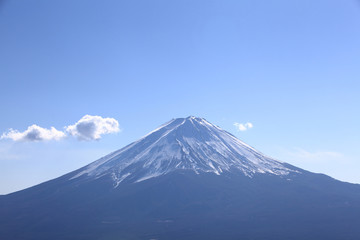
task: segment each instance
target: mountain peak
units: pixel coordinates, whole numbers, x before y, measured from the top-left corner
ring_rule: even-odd
[[[75,179],[80,177],[97,178],[108,176],[112,178],[114,182],[114,186],[118,186],[122,181],[139,182],[151,178],[156,177],[176,171],[191,171],[197,174],[206,173],[212,173],[218,175],[230,172],[236,172],[251,177],[256,174],[270,174],[283,176],[297,171],[289,168],[289,166],[263,155],[255,149],[244,143],[231,134],[202,118],[190,116],[185,118],[176,118],[162,125],[139,140],[92,163],[80,169],[74,173],[71,179]]]

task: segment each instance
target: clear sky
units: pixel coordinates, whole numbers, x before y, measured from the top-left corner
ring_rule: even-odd
[[[6,194],[59,176],[82,166],[137,139],[170,119],[192,115],[204,118],[228,131],[267,155],[314,172],[321,172],[344,181],[360,183],[360,3],[355,0],[205,0],[138,0],[134,1],[48,0],[4,1],[0,2],[0,133],[3,137],[0,141],[0,194]],[[107,119],[120,124],[111,131],[107,128],[97,136],[81,137],[74,129],[85,115],[96,116],[100,125]],[[58,138],[50,140],[33,138],[21,139],[21,133],[34,123],[42,129],[55,128]],[[239,132],[239,125],[250,122],[253,127]],[[18,138],[7,138],[10,127]]]

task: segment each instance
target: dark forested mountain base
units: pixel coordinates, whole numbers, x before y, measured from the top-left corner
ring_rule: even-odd
[[[259,174],[251,178],[229,174],[218,176],[210,173],[198,175],[184,171],[136,183],[123,184],[115,189],[107,179],[100,179],[96,182],[84,182],[79,186],[74,182],[70,182],[64,177],[12,194],[0,198],[0,239],[6,239],[121,239],[318,239],[360,239],[360,186],[340,182],[323,175],[305,173],[292,180]]]

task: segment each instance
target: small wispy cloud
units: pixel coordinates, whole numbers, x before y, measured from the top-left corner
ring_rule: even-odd
[[[325,161],[341,159],[344,157],[342,153],[331,151],[317,151],[311,152],[300,148],[296,148],[291,151],[286,151],[286,154],[291,158],[293,158],[297,160],[310,161]]]
[[[245,123],[241,123],[235,122],[234,125],[238,131],[245,131],[249,129],[253,128],[253,124],[249,122]]]
[[[103,134],[108,134],[118,132],[120,131],[119,124],[117,120],[113,118],[105,118],[98,116],[85,115],[77,122],[75,124],[64,127],[65,131],[60,131],[53,127],[49,129],[41,127],[35,124],[29,126],[26,130],[22,132],[18,130],[10,129],[6,132],[1,135],[0,139],[10,139],[14,141],[34,142],[41,141],[59,140],[63,139],[69,135],[77,137],[78,140],[84,140],[88,141],[95,140],[99,140]]]
[[[2,134],[1,139],[10,139],[14,141],[44,141],[55,140],[59,140],[67,136],[66,135],[65,133],[56,129],[56,128],[52,127],[49,129],[43,128],[34,124],[30,126],[24,131],[22,132],[12,129],[10,129],[6,132]]]
[[[99,140],[103,134],[115,133],[120,131],[119,124],[117,120],[113,118],[104,118],[100,116],[85,115],[85,116],[81,118],[78,122],[73,125],[66,127],[66,132],[73,136],[75,136],[80,140],[84,140],[88,141],[93,140]]]

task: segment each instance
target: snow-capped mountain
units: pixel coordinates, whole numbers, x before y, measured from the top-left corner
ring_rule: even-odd
[[[117,239],[128,240],[150,239],[167,240],[195,240],[199,239],[220,240],[273,240],[282,239],[301,240],[305,239],[328,240],[360,240],[360,186],[356,184],[344,183],[322,174],[315,174],[266,156],[244,143],[229,133],[201,118],[189,117],[173,119],[139,140],[84,167],[52,180],[27,189],[0,197],[0,239],[33,240],[113,240]]]
[[[219,175],[225,172],[238,171],[251,178],[254,174],[270,174],[284,176],[298,171],[290,168],[290,166],[265,156],[253,148],[241,141],[231,134],[201,118],[190,116],[191,117],[173,119],[137,141],[88,165],[72,176],[71,179],[75,179],[81,176],[86,176],[92,178],[98,178],[106,175],[110,176],[114,181],[115,186],[126,180],[133,182],[139,182],[151,178],[159,176],[178,170],[190,170],[198,174],[205,172],[209,172]]]

